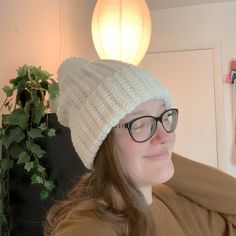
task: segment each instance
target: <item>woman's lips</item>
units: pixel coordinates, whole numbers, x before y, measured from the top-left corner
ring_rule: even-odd
[[[146,158],[155,160],[159,160],[166,159],[169,155],[168,151],[166,150],[164,151],[162,151],[155,154],[144,156],[144,158]]]

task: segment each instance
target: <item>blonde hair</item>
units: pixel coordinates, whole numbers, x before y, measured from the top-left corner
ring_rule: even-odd
[[[75,208],[79,211],[79,215],[84,216],[97,217],[112,224],[112,226],[124,236],[139,235],[152,236],[156,235],[155,222],[149,207],[146,202],[143,195],[137,188],[127,172],[122,165],[118,156],[118,151],[114,137],[112,130],[104,141],[97,154],[93,164],[93,169],[84,174],[78,183],[71,190],[64,201],[57,203],[49,210],[45,224],[45,236],[51,235],[61,221],[70,215]]]

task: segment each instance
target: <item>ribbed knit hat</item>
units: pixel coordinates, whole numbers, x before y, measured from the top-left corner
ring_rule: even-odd
[[[119,123],[119,121],[143,102],[154,99],[164,99],[167,108],[171,108],[171,97],[169,93],[152,74],[143,68],[118,61],[110,60],[99,60],[91,63],[83,59],[74,57],[66,60],[61,64],[58,70],[58,77],[60,93],[57,110],[58,121],[63,125],[70,128],[72,141],[74,147],[79,156],[87,168],[92,168],[93,161],[99,148],[113,127]]]

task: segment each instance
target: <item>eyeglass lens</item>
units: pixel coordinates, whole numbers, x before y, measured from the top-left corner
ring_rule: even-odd
[[[169,133],[174,131],[176,127],[177,123],[177,118],[178,114],[177,110],[173,109],[169,109],[171,110],[167,110],[161,114],[162,115],[156,118],[149,116],[141,117],[136,120],[131,124],[130,128],[130,132],[133,139],[138,142],[142,142],[146,141],[152,137],[156,130],[158,120],[160,122],[165,130],[165,131]]]

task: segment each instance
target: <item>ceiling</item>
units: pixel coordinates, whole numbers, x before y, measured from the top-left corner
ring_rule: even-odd
[[[147,3],[150,9],[150,10],[154,10],[170,8],[180,7],[194,5],[205,4],[221,2],[234,1],[236,0],[146,0]]]

